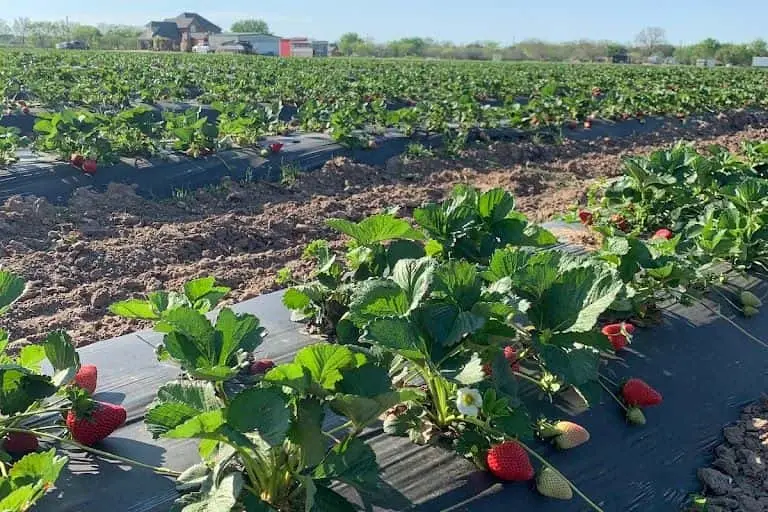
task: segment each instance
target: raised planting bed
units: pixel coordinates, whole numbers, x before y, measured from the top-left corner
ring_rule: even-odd
[[[55,204],[64,204],[76,188],[88,187],[103,191],[110,183],[134,184],[139,195],[150,198],[166,198],[181,190],[190,190],[216,184],[224,177],[240,180],[259,180],[280,181],[287,173],[306,172],[320,168],[332,158],[343,156],[368,165],[384,166],[389,158],[405,153],[413,143],[432,148],[445,147],[444,135],[417,133],[407,136],[393,128],[372,138],[373,146],[369,148],[355,147],[341,144],[328,135],[321,133],[299,133],[289,136],[266,137],[259,147],[225,150],[205,157],[189,158],[180,153],[168,153],[162,158],[122,158],[114,165],[101,168],[94,174],[88,174],[68,163],[58,160],[52,155],[34,154],[26,150],[19,150],[19,161],[0,169],[0,202],[14,195],[32,195],[45,198]],[[470,130],[469,140],[477,141],[500,140],[526,140],[540,135],[548,142],[558,138],[582,142],[597,142],[607,139],[627,139],[652,135],[667,139],[695,136],[699,130],[720,124],[724,133],[731,129],[729,122],[738,127],[764,123],[767,114],[761,111],[748,111],[720,117],[710,114],[690,117],[682,125],[679,120],[662,117],[647,117],[641,122],[635,120],[617,121],[595,119],[590,129],[563,126],[556,132],[550,128],[533,131],[510,127]],[[280,144],[278,153],[261,151],[273,144]]]
[[[588,444],[569,453],[538,446],[544,455],[605,510],[679,510],[697,488],[696,470],[709,462],[711,448],[719,442],[721,427],[735,419],[742,407],[763,390],[768,376],[766,349],[740,335],[732,326],[702,307],[684,308],[677,306],[665,313],[663,325],[637,332],[631,351],[609,366],[614,378],[637,376],[653,383],[664,395],[664,404],[649,412],[646,427],[629,427],[614,402],[606,396],[596,408],[579,414],[568,402],[558,401],[547,413],[574,420],[587,428],[593,437]],[[507,510],[511,505],[526,510],[585,510],[583,503],[550,501],[531,492],[527,484],[503,484],[447,451],[437,448],[416,446],[406,440],[384,435],[380,426],[370,429],[365,437],[374,449],[385,480],[400,493],[400,501],[376,505],[375,510]],[[177,368],[157,363],[154,348],[162,339],[157,333],[141,332],[81,349],[82,362],[99,366],[100,380],[97,399],[123,404],[128,410],[128,423],[100,445],[102,449],[147,463],[181,471],[199,460],[193,441],[153,441],[142,422],[145,407],[154,399],[157,388],[178,374]],[[178,496],[172,480],[155,475],[149,470],[108,462],[74,450],[71,463],[54,489],[39,506],[39,511],[74,512],[108,504],[114,511],[166,511]],[[233,308],[239,312],[248,312],[260,317],[270,333],[256,355],[288,362],[299,348],[312,342],[290,318],[280,301],[282,292],[253,299]],[[764,315],[743,323],[749,329],[759,333],[768,322]],[[528,398],[536,395],[529,389]]]

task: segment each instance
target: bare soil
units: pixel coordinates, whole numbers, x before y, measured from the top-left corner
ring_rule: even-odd
[[[716,143],[735,150],[744,139],[768,140],[766,120],[745,114],[740,118],[727,117],[715,124],[682,125],[639,138],[582,142],[568,141],[558,145],[498,142],[475,146],[456,159],[430,158],[411,161],[393,157],[384,167],[376,168],[341,159],[328,162],[322,170],[302,175],[288,187],[263,182],[247,183],[224,182],[219,186],[161,202],[139,198],[129,186],[113,185],[103,194],[80,188],[65,207],[54,207],[42,199],[13,197],[0,210],[0,266],[22,274],[30,283],[29,291],[0,322],[21,343],[36,342],[52,329],[67,329],[80,346],[137,330],[146,325],[109,316],[106,307],[113,302],[154,290],[177,288],[189,279],[210,274],[233,289],[230,301],[241,301],[276,289],[275,272],[290,264],[299,275],[307,270],[295,262],[308,242],[322,236],[338,243],[338,237],[325,227],[325,219],[336,217],[354,220],[396,205],[405,217],[425,201],[442,200],[455,184],[466,183],[485,189],[502,186],[516,195],[518,210],[541,222],[583,200],[586,189],[597,179],[618,175],[623,157],[651,152],[679,138],[693,139],[700,148]],[[585,239],[578,242],[592,246],[598,242]]]

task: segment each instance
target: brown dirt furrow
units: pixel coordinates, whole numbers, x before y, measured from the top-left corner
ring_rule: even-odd
[[[81,346],[138,329],[144,325],[110,316],[105,308],[114,301],[157,289],[177,288],[188,279],[211,274],[234,289],[230,301],[239,301],[276,289],[275,273],[286,264],[294,265],[308,241],[325,236],[338,244],[338,238],[325,227],[325,219],[336,217],[355,219],[398,205],[406,217],[422,202],[440,200],[458,183],[468,183],[483,189],[503,187],[516,195],[519,210],[538,220],[546,220],[581,199],[588,185],[598,178],[617,175],[624,156],[647,153],[662,146],[654,135],[631,140],[576,142],[544,146],[528,143],[497,143],[473,147],[457,159],[428,158],[416,161],[390,160],[385,167],[376,168],[340,159],[329,162],[322,170],[301,176],[288,188],[262,182],[248,183],[224,182],[219,186],[159,202],[139,198],[130,187],[115,184],[102,194],[81,188],[66,207],[54,207],[42,199],[11,197],[0,211],[0,266],[22,274],[30,283],[29,293],[0,322],[16,338],[36,341],[53,329],[62,328],[69,331]],[[737,125],[724,135],[711,127],[679,133],[695,140],[700,147],[718,143],[734,150],[744,139],[768,139],[768,130]],[[307,270],[299,265],[295,269],[299,275]]]

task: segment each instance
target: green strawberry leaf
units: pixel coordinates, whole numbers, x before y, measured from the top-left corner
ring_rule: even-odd
[[[241,433],[258,432],[263,440],[272,446],[277,446],[283,442],[290,426],[291,415],[285,395],[276,389],[266,388],[250,388],[240,393],[231,400],[226,412],[226,420],[228,424]],[[258,414],[253,413],[258,410]]]
[[[372,449],[360,439],[355,437],[349,437],[340,443],[334,446],[325,459],[313,472],[313,478],[323,480],[339,480],[352,486],[362,488],[375,487],[379,480],[379,468],[376,460],[376,456]]]
[[[296,416],[292,418],[290,427],[287,434],[288,440],[301,447],[301,451],[304,467],[314,467],[322,461],[327,450],[325,439],[322,432],[322,426],[325,415],[323,404],[319,400],[312,398],[306,398],[299,401],[296,408]]]
[[[216,396],[213,384],[209,382],[193,381],[173,381],[164,385],[158,390],[156,398],[148,407],[145,416],[145,422],[154,439],[202,413],[219,410],[223,405]]]
[[[0,315],[6,312],[14,302],[15,302],[23,295],[25,288],[25,284],[24,280],[12,273],[5,271],[0,271]]]
[[[309,346],[302,349],[297,353],[293,364],[301,366],[309,372],[313,381],[317,383],[326,390],[331,391],[335,390],[336,384],[343,378],[341,370],[356,367],[361,364],[360,358],[365,356],[354,354],[350,349],[343,346],[322,343]]]

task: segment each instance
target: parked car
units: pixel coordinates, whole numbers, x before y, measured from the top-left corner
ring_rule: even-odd
[[[248,54],[253,53],[253,46],[249,42],[245,41],[231,41],[223,44],[216,50],[216,53],[227,53]]]
[[[71,41],[61,42],[56,44],[56,49],[67,49],[84,50],[88,48],[86,43],[78,40],[73,40],[75,41]]]
[[[204,53],[202,54],[212,53],[213,51],[210,46],[206,43],[201,43],[192,47],[192,51],[195,53]]]

